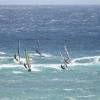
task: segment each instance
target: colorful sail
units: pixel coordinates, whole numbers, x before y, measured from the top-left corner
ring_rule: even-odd
[[[31,66],[30,61],[30,57],[27,51],[25,49],[25,57],[26,63],[24,64],[25,68],[27,68],[30,73],[31,70]]]
[[[26,64],[28,64],[30,59],[30,58],[27,51],[25,49],[25,56]]]

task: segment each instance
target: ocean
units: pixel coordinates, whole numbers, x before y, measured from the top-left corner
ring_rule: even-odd
[[[0,6],[0,100],[100,100],[100,6],[93,5],[91,6],[87,5],[78,6],[80,5],[73,6],[69,5],[63,6],[29,6]],[[20,39],[20,49],[21,59],[24,59],[24,50],[28,51],[32,59],[32,72],[27,71],[22,64],[18,64],[14,63],[13,58],[14,54],[17,52],[18,46],[18,42]],[[60,55],[60,51],[65,56],[64,46],[67,46],[68,51],[70,56],[73,62],[67,66],[71,70],[61,69],[60,65],[63,64],[63,60]],[[44,57],[40,57],[35,51],[37,48],[41,51]]]

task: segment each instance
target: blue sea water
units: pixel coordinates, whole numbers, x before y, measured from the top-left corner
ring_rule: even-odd
[[[100,42],[100,6],[87,6],[82,6],[0,6],[0,100],[100,100]],[[24,58],[24,51],[25,49],[29,51],[32,58],[32,72],[28,73],[23,66],[24,65],[15,64],[13,60],[13,56],[16,52],[18,47],[18,40],[20,40],[20,47],[21,57]],[[65,44],[67,47],[70,55],[73,61],[73,63],[69,66],[70,70],[62,70],[59,65],[62,64],[62,59],[60,56],[60,51],[64,56],[64,48]],[[35,52],[34,52],[37,47],[37,40],[40,40],[39,46],[40,50],[46,57],[41,57],[37,56]]]

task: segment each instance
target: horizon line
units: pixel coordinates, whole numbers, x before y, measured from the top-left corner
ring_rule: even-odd
[[[0,4],[0,6],[88,6],[86,5],[91,6],[100,6],[100,4]]]

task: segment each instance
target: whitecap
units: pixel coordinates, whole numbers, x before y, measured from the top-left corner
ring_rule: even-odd
[[[69,88],[67,88],[63,90],[67,91],[72,91],[74,89]]]
[[[54,78],[54,79],[51,80],[53,81],[58,81],[59,79],[58,78]]]
[[[96,64],[100,64],[100,56],[95,56],[91,57],[87,56],[87,57],[76,58],[72,60],[72,65],[84,65],[84,66]]]
[[[32,66],[45,68],[50,68],[57,69],[61,70],[60,65],[61,64],[32,64]]]
[[[32,67],[32,71],[38,72],[42,71],[40,69]]]
[[[54,56],[48,53],[43,53],[43,56],[46,57],[54,57]]]
[[[88,98],[95,97],[95,95],[86,95],[82,96],[76,96],[79,98]]]
[[[48,53],[42,53],[42,56],[44,57],[51,58],[49,57],[54,57],[54,56]],[[39,54],[35,53],[30,53],[30,55],[34,57],[35,56],[41,56]]]
[[[22,65],[12,64],[0,64],[0,68],[9,68],[18,67],[22,67]]]
[[[12,71],[12,73],[16,74],[20,74],[24,72],[18,71]]]
[[[0,59],[12,59],[14,57],[12,57],[0,56]]]
[[[68,99],[69,100],[78,100],[74,97],[66,97],[65,96],[66,100]]]
[[[5,55],[7,53],[4,52],[0,52],[1,55]]]

